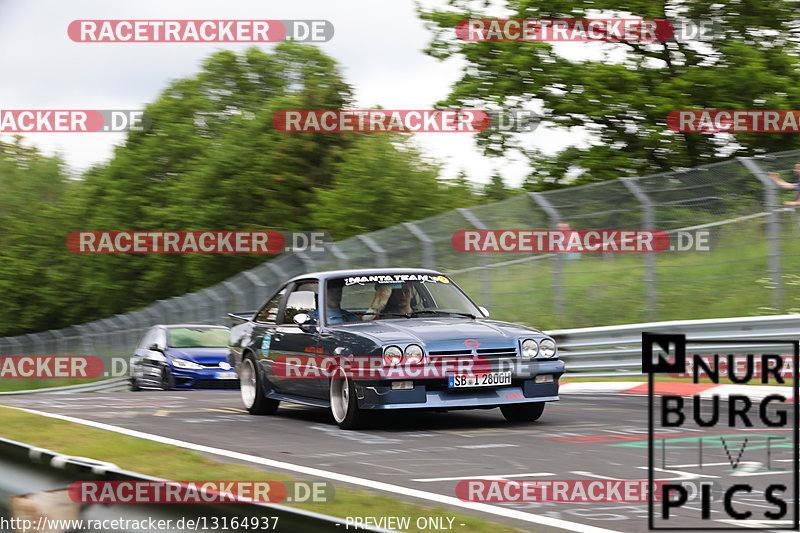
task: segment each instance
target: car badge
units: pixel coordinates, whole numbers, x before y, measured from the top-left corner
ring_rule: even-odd
[[[480,342],[475,339],[466,339],[463,343],[467,348],[471,349],[475,349],[479,347],[480,346]]]

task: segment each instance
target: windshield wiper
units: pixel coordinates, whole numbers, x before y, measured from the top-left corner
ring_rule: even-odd
[[[402,313],[397,313],[391,312],[385,313],[383,312],[379,314],[381,318],[389,316],[397,316],[407,318],[411,318],[412,314]]]
[[[453,315],[467,317],[465,318],[476,319],[475,315],[467,313],[452,311],[444,310],[440,310],[422,309],[424,310],[415,311],[410,314],[410,316],[417,316],[422,313],[443,314]]]

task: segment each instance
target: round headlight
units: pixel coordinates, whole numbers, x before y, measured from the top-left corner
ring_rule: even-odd
[[[545,339],[540,342],[540,347],[541,355],[546,358],[551,358],[555,356],[556,352],[556,346],[555,342],[551,339]]]
[[[521,345],[523,357],[532,358],[536,357],[539,352],[539,347],[535,340],[527,339],[522,341]]]
[[[406,364],[421,364],[424,360],[424,353],[422,349],[419,345],[411,344],[406,347],[404,352],[405,360]]]
[[[400,348],[396,346],[389,346],[384,349],[383,356],[383,360],[385,365],[390,366],[394,366],[399,364],[402,360],[403,354]]]

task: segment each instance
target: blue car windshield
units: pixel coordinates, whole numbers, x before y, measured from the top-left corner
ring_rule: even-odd
[[[229,336],[229,330],[220,328],[169,328],[169,346],[176,348],[199,348],[203,347],[216,348],[223,348],[228,346]]]
[[[457,316],[479,317],[483,315],[463,292],[448,278],[440,275],[418,274],[389,274],[385,275],[352,276],[328,280],[327,316],[330,322],[350,322],[382,319]]]

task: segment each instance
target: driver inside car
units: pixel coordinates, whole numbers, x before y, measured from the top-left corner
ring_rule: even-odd
[[[354,322],[359,320],[357,315],[348,311],[341,309],[342,292],[345,282],[341,279],[329,279],[326,284],[326,311],[327,323],[331,325],[340,324],[348,322]]]

